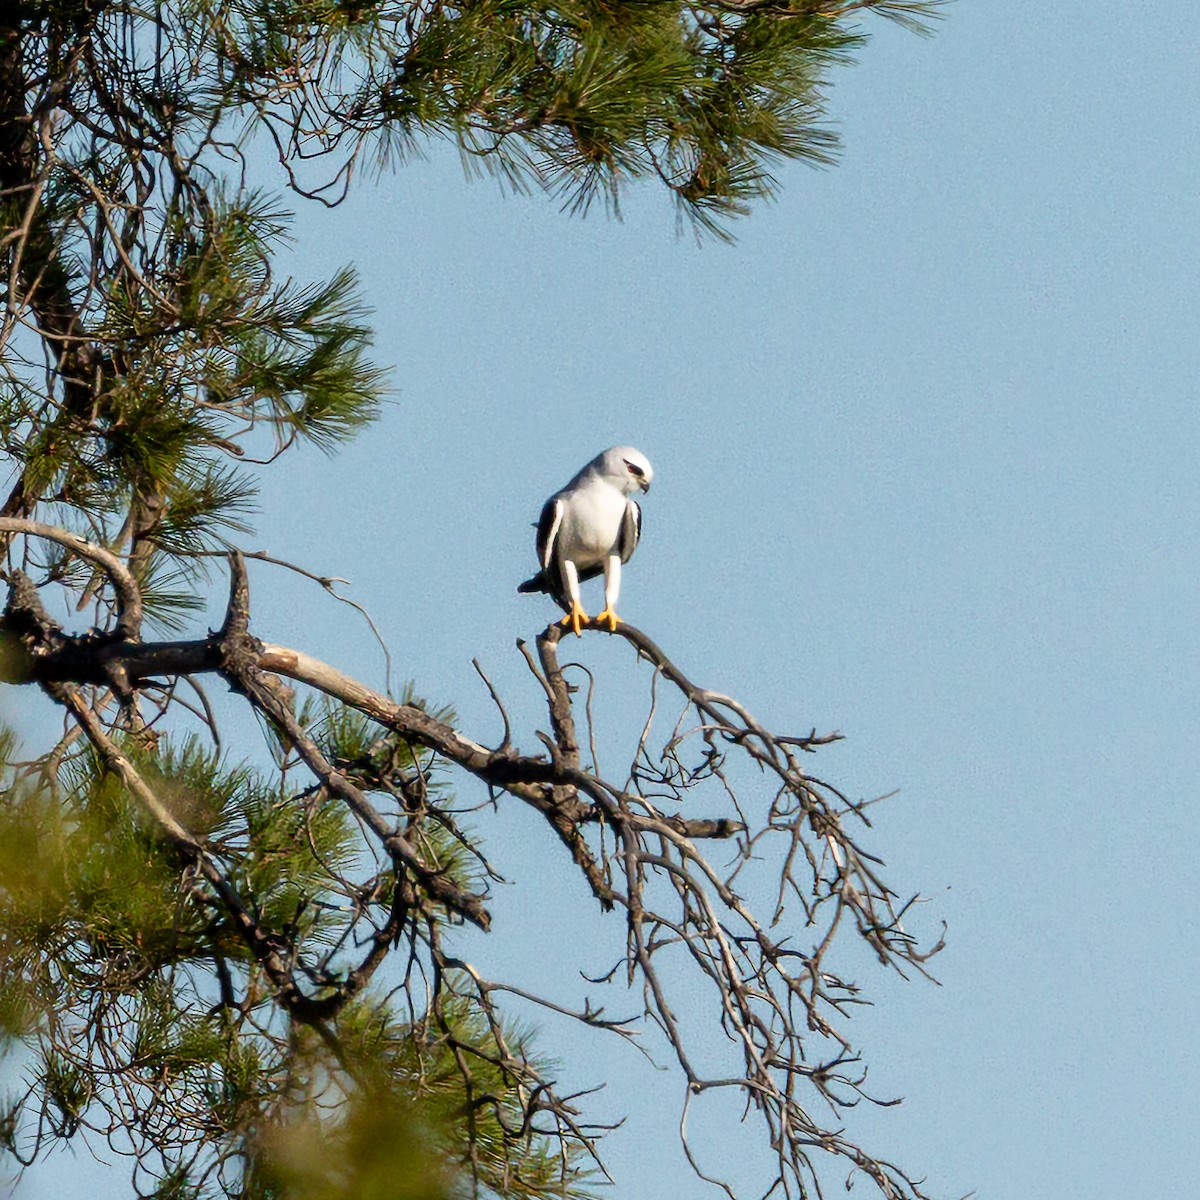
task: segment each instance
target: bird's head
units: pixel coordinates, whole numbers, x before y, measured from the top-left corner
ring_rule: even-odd
[[[597,458],[595,464],[600,475],[608,480],[627,496],[638,490],[648,493],[653,476],[653,469],[647,458],[640,451],[628,446],[616,446],[607,450]]]

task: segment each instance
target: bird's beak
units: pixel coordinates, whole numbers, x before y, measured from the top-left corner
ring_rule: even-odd
[[[649,479],[643,479],[640,484],[640,487],[643,493],[648,493],[651,485]]]

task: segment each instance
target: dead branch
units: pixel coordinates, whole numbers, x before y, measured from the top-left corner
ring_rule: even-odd
[[[48,618],[28,577],[13,571],[1,629],[12,643],[0,671],[9,682],[36,682],[69,710],[88,739],[172,844],[195,866],[264,970],[281,1004],[298,1019],[319,1023],[361,992],[407,928],[411,964],[428,957],[435,1014],[453,997],[469,993],[488,1020],[496,1068],[508,1073],[527,1098],[526,1120],[510,1134],[525,1137],[537,1112],[551,1113],[558,1136],[596,1150],[570,1103],[506,1045],[494,997],[508,994],[628,1038],[629,1021],[607,1022],[591,999],[578,1011],[514,985],[491,982],[445,949],[429,915],[437,906],[486,930],[491,922],[481,895],[464,888],[431,857],[421,826],[430,815],[464,843],[452,814],[429,795],[426,772],[438,761],[540,812],[603,908],[624,910],[623,975],[642,989],[645,1016],[661,1032],[687,1082],[687,1106],[709,1091],[733,1090],[760,1113],[778,1157],[783,1193],[819,1194],[817,1159],[831,1154],[869,1175],[885,1196],[920,1197],[918,1185],[810,1114],[803,1097],[819,1098],[838,1113],[871,1096],[844,1024],[861,991],[831,963],[839,930],[847,923],[886,967],[922,972],[941,942],[925,950],[901,923],[909,908],[882,879],[880,860],[859,845],[848,824],[865,822],[861,806],[804,772],[799,759],[834,737],[776,735],[734,697],[697,685],[644,633],[623,623],[615,633],[653,666],[650,707],[624,787],[582,766],[572,695],[557,658],[562,629],[554,624],[537,637],[537,656],[520,646],[546,705],[550,733],[538,733],[546,753],[519,753],[506,717],[502,747],[491,750],[416,705],[396,702],[303,651],[260,641],[251,632],[250,594],[243,559],[233,554],[229,605],[220,631],[189,641],[143,642],[127,619],[122,637],[69,634]],[[286,752],[304,766],[318,795],[347,804],[371,842],[389,857],[396,884],[386,915],[373,922],[357,962],[339,974],[332,966],[349,941],[351,924],[320,967],[301,966],[305,987],[282,951],[286,931],[264,930],[232,890],[215,852],[182,826],[156,797],[78,689],[118,677],[128,686],[209,673],[222,676],[272,723]],[[362,713],[398,744],[427,757],[410,777],[381,775],[372,763],[334,764],[302,722],[281,676]],[[693,1045],[670,999],[679,951],[707,986],[737,1069],[710,1044]],[[137,591],[120,562],[66,531],[17,520],[12,531],[50,539],[103,566],[120,595],[122,616],[135,605]],[[773,926],[799,911],[787,934],[770,933],[734,883],[765,861],[775,862]],[[381,875],[358,884],[329,870],[331,885],[349,900],[357,923],[380,907]],[[739,795],[738,760],[770,780],[765,800]],[[444,1014],[441,1035],[454,1041],[465,1088],[477,1103],[469,1060],[481,1050],[456,1041]],[[707,839],[733,845],[733,863],[718,867],[699,847]],[[731,811],[685,817],[675,809],[708,801]],[[659,712],[665,721],[673,694],[678,714],[663,734],[654,734]],[[394,821],[371,798],[372,791],[402,808]],[[698,1173],[707,1178],[702,1153],[687,1147]]]

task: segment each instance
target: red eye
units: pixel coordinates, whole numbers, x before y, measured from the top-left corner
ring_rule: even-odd
[[[630,473],[638,477],[644,477],[644,473],[643,469],[628,461],[629,460],[624,460],[626,465],[629,469]]]

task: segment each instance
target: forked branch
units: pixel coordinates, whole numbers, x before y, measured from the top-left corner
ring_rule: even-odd
[[[837,1115],[872,1095],[846,1022],[862,990],[845,972],[842,930],[854,930],[883,966],[921,973],[942,942],[925,949],[902,922],[912,909],[883,878],[881,861],[858,843],[865,808],[807,773],[802,760],[838,735],[778,736],[732,696],[697,685],[644,633],[624,623],[615,631],[649,667],[647,717],[621,782],[583,765],[578,709],[559,657],[562,628],[551,624],[523,654],[545,703],[549,729],[538,752],[521,753],[511,732],[492,750],[416,704],[397,702],[300,650],[262,642],[252,634],[249,586],[241,558],[232,555],[229,609],[220,630],[193,641],[150,643],[137,638],[138,588],[118,560],[61,529],[10,520],[11,532],[49,539],[104,567],[119,598],[112,633],[70,635],[48,618],[28,577],[13,571],[1,630],[10,636],[3,672],[11,682],[36,682],[69,710],[93,747],[208,886],[267,976],[280,1004],[295,1017],[318,1025],[363,991],[390,948],[407,940],[411,968],[430,973],[433,1010],[459,1055],[465,1088],[474,1088],[470,1058],[482,1052],[458,1040],[449,1011],[466,997],[487,1020],[489,1068],[507,1077],[529,1105],[511,1136],[525,1136],[539,1113],[552,1116],[554,1135],[595,1154],[594,1134],[566,1099],[505,1041],[497,998],[533,1003],[629,1039],[631,1021],[608,1021],[590,998],[581,1010],[485,976],[445,948],[436,913],[490,928],[485,893],[467,886],[427,830],[430,821],[487,863],[428,785],[431,772],[443,765],[481,783],[490,797],[511,796],[539,812],[602,907],[624,913],[623,946],[596,985],[623,979],[641,990],[643,1014],[660,1033],[686,1080],[686,1108],[710,1091],[733,1091],[762,1116],[778,1166],[777,1184],[784,1195],[820,1195],[821,1163],[830,1155],[867,1174],[886,1197],[920,1197],[919,1186],[896,1167],[864,1152],[840,1127],[814,1119],[808,1105],[819,1099]],[[221,676],[269,722],[285,751],[308,771],[311,794],[345,804],[393,880],[330,878],[357,914],[323,962],[301,967],[281,952],[283,931],[262,928],[248,901],[238,896],[218,855],[172,815],[110,732],[87,688],[119,677],[134,705],[149,682],[207,673]],[[301,716],[281,676],[364,716],[401,757],[336,763]],[[694,1039],[674,1000],[682,954],[689,974],[705,985],[727,1046]],[[687,1148],[699,1175],[712,1177],[703,1152]],[[758,895],[773,897],[769,922],[757,916]],[[728,847],[720,864],[702,848],[708,840]],[[344,960],[351,944],[364,947],[356,962]]]

